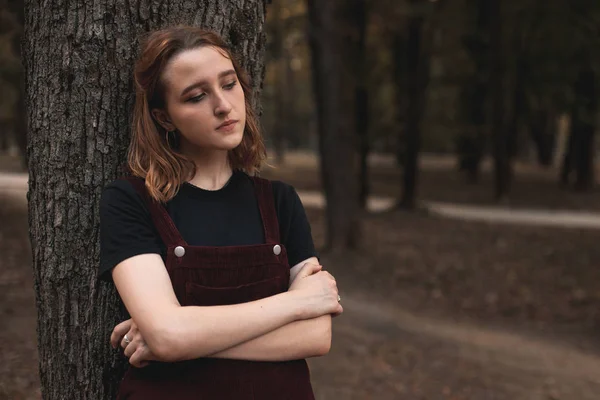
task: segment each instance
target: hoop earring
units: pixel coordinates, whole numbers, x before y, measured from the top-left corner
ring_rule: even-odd
[[[171,148],[169,137],[170,133],[173,133],[174,135],[174,131],[166,131],[166,133],[165,137],[166,143],[169,148]]]

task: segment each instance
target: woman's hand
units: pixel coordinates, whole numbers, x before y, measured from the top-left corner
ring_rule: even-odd
[[[333,276],[328,272],[322,270],[322,266],[319,264],[308,262],[307,261],[297,273],[290,285],[289,292],[293,292],[304,306],[302,318],[306,319],[319,317],[326,314],[332,314],[333,317],[339,315],[344,311],[341,305],[338,301],[338,291],[336,282]]]
[[[319,265],[318,259],[314,258],[307,262],[301,263],[300,263],[296,265],[290,269],[290,280],[288,288],[291,287],[291,286],[298,274],[303,268],[309,264]]]
[[[140,368],[147,366],[150,361],[157,360],[157,358],[148,347],[145,342],[135,323],[131,318],[115,326],[110,339],[112,347],[115,348],[120,344],[124,351],[125,356],[129,359],[129,363],[135,367]],[[128,344],[125,339],[125,334],[129,340]]]

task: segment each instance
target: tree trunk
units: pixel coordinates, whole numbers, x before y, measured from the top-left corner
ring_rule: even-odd
[[[410,3],[413,7],[412,13],[408,21],[407,50],[406,56],[407,64],[408,100],[406,118],[405,143],[405,155],[403,175],[403,190],[399,205],[403,209],[414,209],[416,205],[416,192],[418,175],[418,158],[421,142],[421,122],[424,110],[425,93],[429,77],[429,53],[428,42],[425,32],[425,16],[421,13],[415,13],[414,6],[419,4],[422,0],[411,0]]]
[[[578,110],[573,121],[573,130],[577,130],[577,135],[578,139],[575,154],[575,167],[577,172],[576,189],[581,190],[588,190],[592,188],[594,183],[594,155],[596,150],[594,139],[598,116],[598,86],[596,74],[592,65],[591,56],[588,56],[582,70],[579,74],[574,91],[578,101]]]
[[[501,0],[490,0],[491,26],[490,55],[491,74],[490,75],[490,94],[492,103],[491,116],[491,130],[493,142],[495,185],[495,196],[496,200],[501,201],[507,196],[510,182],[510,170],[508,142],[506,132],[506,90],[505,86],[507,78],[507,72],[506,59],[504,49],[503,24]]]
[[[28,162],[27,145],[27,118],[25,104],[25,78],[23,69],[20,68],[15,78],[17,81],[18,97],[14,107],[14,133],[17,145],[22,158],[23,165],[26,166]],[[17,58],[22,59],[21,50],[21,43],[23,35],[24,15],[23,2],[16,0],[9,0],[7,3],[9,9],[15,16],[17,21],[18,27],[12,38],[12,50]]]
[[[335,252],[357,247],[360,236],[360,213],[356,145],[356,127],[354,115],[356,104],[356,94],[355,73],[357,48],[355,31],[356,27],[352,24],[355,6],[354,1],[338,0],[325,1],[319,0],[308,0],[308,7],[310,26],[310,44],[312,52],[314,94],[316,99],[319,137],[321,175],[327,203],[327,237],[326,246]]]
[[[594,164],[595,142],[594,143],[595,126],[589,122],[580,127],[580,140],[576,155],[576,163],[577,177],[575,187],[577,190],[586,191],[591,189],[594,184]]]
[[[406,59],[407,49],[406,32],[398,29],[393,33],[393,37],[391,43],[392,48],[391,50],[393,61],[393,80],[395,92],[394,95],[394,103],[395,116],[394,120],[397,131],[395,134],[397,136],[396,157],[396,162],[399,168],[404,168],[406,157],[405,141],[404,139],[406,131],[407,106],[408,102],[407,89],[407,73]]]
[[[165,2],[81,1],[78,5],[54,1],[42,2],[27,0],[25,19],[24,63],[26,74],[27,113],[29,125],[29,223],[38,314],[38,340],[42,394],[44,399],[113,399],[127,361],[109,346],[109,336],[114,325],[126,317],[120,300],[112,285],[97,283],[96,278],[99,251],[98,240],[98,203],[103,186],[116,177],[124,160],[129,137],[130,112],[133,100],[132,68],[137,51],[137,36],[144,32],[177,23],[188,23],[213,29],[229,40],[252,79],[255,90],[260,87],[263,67],[265,0],[205,0],[194,4],[180,0]]]
[[[596,74],[591,65],[591,56],[585,55],[583,61],[573,86],[575,97],[571,118],[570,132],[568,146],[561,170],[561,183],[565,186],[569,185],[572,172],[576,172],[575,189],[580,190],[590,190],[594,184],[594,162],[595,146],[594,139],[598,115],[598,86]]]
[[[556,120],[556,116],[550,107],[546,106],[545,108],[533,111],[529,118],[529,132],[536,150],[538,163],[543,166],[548,167],[552,165],[557,133]]]
[[[9,135],[13,133],[9,130],[9,124],[5,121],[4,120],[0,120],[0,154],[3,154],[8,152],[9,148]]]
[[[519,131],[521,127],[521,123],[526,105],[525,80],[526,66],[524,61],[526,56],[521,50],[521,43],[516,42],[511,52],[515,54],[514,77],[514,82],[512,96],[507,96],[512,103],[508,105],[511,111],[508,116],[508,121],[506,130],[507,134],[507,147],[509,162],[515,159],[519,154]]]
[[[571,177],[574,166],[574,159],[576,155],[576,149],[578,146],[578,131],[573,125],[574,119],[571,119],[570,131],[568,135],[566,149],[562,162],[560,174],[560,184],[565,187],[568,187],[570,184]]]
[[[471,79],[465,80],[462,90],[464,113],[468,124],[474,127],[468,131],[462,134],[458,141],[459,162],[460,170],[465,171],[469,183],[478,183],[480,176],[480,165],[483,158],[486,145],[486,129],[489,120],[486,114],[486,106],[488,102],[489,82],[489,50],[490,22],[491,16],[489,10],[489,0],[468,0],[467,9],[474,11],[474,30],[463,38],[464,45],[474,66],[474,72]]]
[[[357,6],[355,12],[355,21],[358,31],[358,49],[356,61],[359,65],[356,71],[356,124],[359,143],[359,180],[360,184],[359,193],[359,199],[360,205],[363,210],[367,210],[367,201],[369,193],[369,181],[368,158],[370,150],[370,144],[368,131],[369,125],[369,108],[367,82],[368,78],[366,43],[366,37],[368,14],[366,0],[357,0]]]

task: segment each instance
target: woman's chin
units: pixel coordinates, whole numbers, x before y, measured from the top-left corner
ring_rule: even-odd
[[[243,138],[243,134],[233,134],[222,138],[221,142],[222,148],[228,150],[232,150],[239,146],[241,143]]]

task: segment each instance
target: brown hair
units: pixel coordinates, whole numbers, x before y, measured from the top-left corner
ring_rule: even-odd
[[[177,151],[176,146],[168,142],[167,132],[152,116],[151,109],[165,107],[162,75],[167,64],[173,57],[184,51],[205,46],[215,47],[231,60],[245,96],[246,120],[242,142],[234,149],[229,152],[229,161],[232,168],[250,173],[257,173],[266,156],[266,151],[259,127],[258,121],[251,104],[252,92],[248,77],[233,57],[229,47],[219,35],[201,28],[186,26],[177,26],[149,33],[142,42],[140,54],[134,69],[134,77],[136,93],[132,125],[132,133],[127,160],[129,172],[133,175],[145,179],[146,186],[152,198],[160,202],[166,202],[173,198],[184,181],[193,177],[197,169],[192,162]]]

